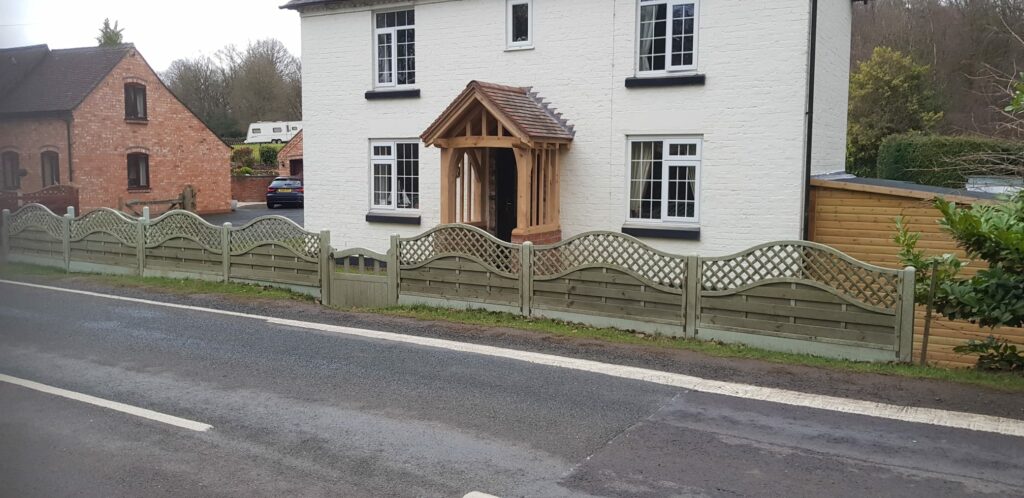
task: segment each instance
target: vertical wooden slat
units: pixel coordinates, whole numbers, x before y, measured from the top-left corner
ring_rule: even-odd
[[[532,154],[530,150],[516,148],[513,149],[516,156],[517,162],[517,229],[521,231],[527,229],[530,224],[530,201],[532,186],[532,166],[531,162]]]
[[[221,238],[222,273],[222,279],[224,282],[228,282],[230,278],[230,260],[231,256],[230,245],[230,236],[232,225],[230,222],[225,222],[222,227]]]
[[[388,304],[393,305],[397,304],[399,293],[399,248],[400,236],[397,234],[392,234],[390,238],[390,248],[387,254],[388,258],[387,262],[388,294]]]
[[[898,333],[897,353],[900,361],[907,362],[912,362],[912,357],[914,322],[914,301],[915,279],[915,268],[907,266],[901,274],[901,283],[900,302],[898,303],[897,318],[897,323],[899,327]]]
[[[553,184],[552,217],[552,223],[558,224],[560,227],[560,165],[559,167],[560,146],[556,146],[552,156]]]
[[[63,263],[65,272],[70,272],[70,240],[71,226],[74,216],[74,210],[72,207],[68,207],[68,211],[62,218],[62,235],[61,239],[62,245]]]
[[[331,251],[330,232],[327,230],[321,230],[319,239],[320,251],[319,272],[321,292],[321,303],[327,304],[331,303],[331,277],[332,273],[330,270]]]
[[[683,307],[684,317],[684,336],[688,338],[696,338],[697,327],[698,302],[700,294],[701,268],[700,261],[697,256],[687,256],[686,261],[686,281],[683,287],[685,290],[683,295],[684,301]]]

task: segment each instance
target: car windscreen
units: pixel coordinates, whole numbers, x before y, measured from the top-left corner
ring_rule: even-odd
[[[302,186],[302,182],[298,180],[274,180],[270,185],[270,187],[275,188],[297,188]]]

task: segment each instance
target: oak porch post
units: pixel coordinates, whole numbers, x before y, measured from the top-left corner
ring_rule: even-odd
[[[440,192],[441,224],[455,223],[455,209],[456,205],[454,197],[455,189],[454,161],[457,159],[456,150],[445,147],[441,149],[441,159]]]
[[[530,225],[532,196],[533,156],[531,149],[517,148],[513,149],[516,157],[517,171],[517,225],[514,234],[525,235],[525,232]]]

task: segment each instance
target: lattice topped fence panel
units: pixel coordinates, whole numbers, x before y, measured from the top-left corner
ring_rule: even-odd
[[[37,228],[43,230],[49,235],[57,239],[63,239],[63,224],[62,217],[55,214],[44,206],[37,204],[30,204],[23,207],[10,215],[10,222],[9,235],[14,236],[27,229],[32,228]]]
[[[208,223],[195,214],[185,211],[175,210],[161,216],[147,225],[145,233],[145,246],[149,248],[156,247],[171,239],[178,238],[190,239],[209,251],[216,253],[221,253],[222,240],[222,229]]]
[[[735,255],[718,258],[702,258],[701,286],[704,291],[725,291],[775,279],[793,279],[817,282],[833,289],[838,293],[870,305],[894,310],[899,303],[900,287],[900,271],[874,267],[845,256],[833,249],[813,243],[795,241],[773,243],[759,246]]]
[[[288,248],[300,257],[316,262],[320,256],[320,242],[318,234],[306,231],[289,219],[278,216],[267,216],[258,218],[239,228],[232,229],[230,233],[229,244],[231,255],[241,255],[261,245],[274,244]]]
[[[592,232],[579,235],[550,246],[538,246],[533,253],[533,272],[536,277],[543,278],[560,276],[580,268],[591,267],[611,267],[628,272],[649,283],[676,289],[684,289],[686,284],[686,257],[668,254],[657,250],[629,236],[612,232]]]
[[[126,245],[133,246],[137,244],[137,226],[139,222],[109,208],[100,208],[71,221],[71,241],[78,241],[94,233],[101,232],[111,235]]]
[[[504,242],[475,227],[464,225],[442,225],[417,236],[399,241],[399,266],[413,266],[420,265],[442,256],[463,256],[475,259],[489,269],[512,278],[518,278],[522,266],[519,246]]]

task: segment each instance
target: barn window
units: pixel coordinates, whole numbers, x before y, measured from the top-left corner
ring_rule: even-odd
[[[42,186],[46,187],[60,184],[59,155],[56,151],[45,151],[41,153],[41,170]]]
[[[142,153],[130,153],[127,157],[128,188],[143,189],[150,187],[148,154]]]
[[[5,151],[0,158],[0,163],[2,163],[2,185],[4,190],[16,190],[20,188],[20,173],[19,156],[17,152],[13,151]]]
[[[146,87],[138,83],[128,83],[124,85],[125,97],[125,119],[131,119],[144,120],[148,118],[147,110]]]

